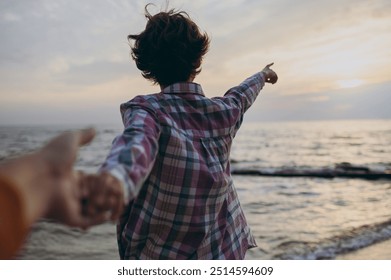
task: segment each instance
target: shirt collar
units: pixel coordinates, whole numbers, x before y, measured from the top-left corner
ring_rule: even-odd
[[[178,82],[180,83],[175,83],[170,85],[170,86],[165,87],[161,92],[165,94],[192,94],[205,96],[202,89],[201,85],[196,83],[188,82]]]

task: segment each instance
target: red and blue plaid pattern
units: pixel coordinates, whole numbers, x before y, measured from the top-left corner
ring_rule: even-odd
[[[229,158],[232,141],[243,120],[243,114],[253,103],[264,84],[264,77],[262,73],[256,73],[238,86],[231,89],[222,97],[206,98],[200,85],[193,83],[177,83],[166,88],[160,93],[136,97],[132,100],[121,105],[121,112],[125,128],[123,133],[114,139],[112,149],[102,169],[110,172],[124,183],[128,203],[117,227],[119,251],[121,259],[243,259],[248,248],[256,246],[238,199],[231,175]]]

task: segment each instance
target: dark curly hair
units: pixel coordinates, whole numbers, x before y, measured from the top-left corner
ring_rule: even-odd
[[[201,64],[203,56],[207,53],[210,40],[206,33],[202,34],[196,24],[190,19],[189,15],[185,12],[172,9],[167,12],[161,12],[153,16],[148,11],[148,5],[145,6],[145,16],[148,20],[145,30],[139,34],[127,36],[129,41],[134,40],[131,50],[132,57],[135,61],[138,69],[142,71],[143,77],[157,83],[162,86],[166,86],[178,82],[185,82],[194,77],[201,72]]]

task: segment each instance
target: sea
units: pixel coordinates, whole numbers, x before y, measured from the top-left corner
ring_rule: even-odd
[[[250,175],[233,175],[234,180],[241,204],[258,246],[247,253],[246,259],[334,259],[340,256],[391,238],[391,179],[370,180],[351,178],[277,177]],[[244,122],[233,142],[231,154],[232,170],[260,170],[270,172],[282,169],[309,170],[332,168],[341,163],[349,163],[355,166],[365,167],[378,172],[391,172],[391,120],[356,120],[352,121],[266,122]],[[119,259],[117,250],[115,224],[107,223],[92,228],[86,231],[70,228],[44,219],[34,225],[24,247],[18,255],[18,259]],[[0,161],[30,152],[40,147],[52,137],[65,130],[81,128],[70,126],[0,126]],[[96,172],[108,153],[113,138],[123,130],[119,124],[96,126],[97,136],[91,144],[81,149],[75,168],[90,172]]]

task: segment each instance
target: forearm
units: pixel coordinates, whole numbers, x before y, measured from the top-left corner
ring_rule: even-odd
[[[137,107],[124,112],[124,122],[125,128],[123,133],[114,139],[112,147],[109,154],[100,170],[102,172],[108,172],[116,178],[123,184],[125,197],[125,203],[137,196],[141,186],[150,172],[154,164],[158,150],[158,141],[161,130],[160,126],[154,115],[150,114],[147,110]]]
[[[254,102],[260,91],[261,91],[265,84],[265,76],[263,72],[262,71],[256,73],[249,77],[240,84],[237,88],[241,91],[243,95],[253,102]]]
[[[245,80],[239,85],[230,89],[224,96],[234,100],[241,110],[242,116],[255,101],[259,93],[262,89],[265,83],[265,77],[263,72],[258,72]]]
[[[111,154],[108,157],[105,163],[100,170],[100,172],[105,172],[109,173],[121,182],[124,188],[125,202],[127,202],[137,196],[141,186],[150,172],[154,164],[158,148],[157,140],[153,138],[143,137],[141,142],[129,142],[127,145],[114,147]]]

